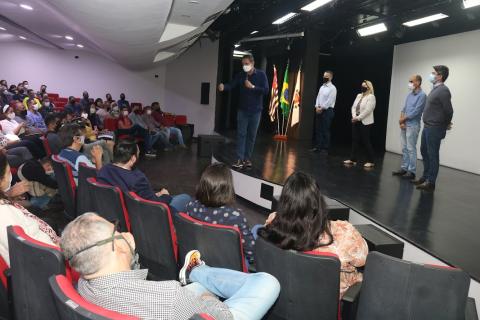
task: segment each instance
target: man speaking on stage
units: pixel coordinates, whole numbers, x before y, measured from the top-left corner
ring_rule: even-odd
[[[251,156],[254,148],[257,132],[261,118],[264,99],[264,95],[268,94],[269,88],[268,81],[265,72],[254,67],[254,57],[249,54],[242,57],[243,72],[237,74],[230,83],[226,84],[220,83],[218,88],[220,92],[231,90],[239,86],[239,105],[237,115],[237,162],[232,165],[233,168],[238,169],[248,168],[252,167]]]

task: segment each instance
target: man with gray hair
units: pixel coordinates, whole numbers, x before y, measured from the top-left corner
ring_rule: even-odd
[[[208,267],[201,259],[200,251],[192,250],[186,255],[185,263],[179,274],[180,281],[146,281],[148,270],[139,268],[135,252],[135,241],[131,233],[121,233],[116,230],[118,223],[113,224],[93,213],[85,213],[68,224],[63,233],[60,245],[71,266],[81,275],[78,285],[79,294],[90,302],[110,310],[144,319],[188,319],[197,313],[207,313],[217,320],[230,319],[250,320],[261,319],[277,299],[280,289],[278,281],[271,275],[264,273],[249,274],[231,270]],[[226,300],[222,303],[216,296],[221,297]]]

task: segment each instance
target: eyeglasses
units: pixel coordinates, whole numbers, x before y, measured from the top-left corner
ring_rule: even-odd
[[[114,251],[114,240],[118,239],[122,239],[127,240],[121,234],[117,235],[114,234],[118,231],[120,233],[119,222],[117,219],[115,222],[114,220],[114,227],[113,231],[112,236],[106,239],[97,242],[78,251],[72,255],[68,259],[70,262],[77,255],[90,249],[98,246],[99,247],[103,245],[107,244],[112,241],[112,251]]]

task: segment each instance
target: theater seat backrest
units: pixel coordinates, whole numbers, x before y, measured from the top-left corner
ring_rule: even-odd
[[[59,248],[36,240],[28,236],[20,226],[10,226],[7,228],[10,262],[11,281],[15,315],[16,319],[28,320],[41,319],[59,319],[55,307],[49,287],[48,279],[51,275],[66,274],[64,258]]]
[[[179,252],[179,264],[182,265],[185,256],[188,251],[195,249],[200,251],[204,259],[210,266],[229,269],[246,272],[248,271],[244,259],[241,234],[238,228],[207,223],[195,219],[184,213],[174,214],[174,224],[176,229]]]
[[[122,231],[130,231],[130,223],[128,213],[125,204],[123,194],[119,188],[99,182],[94,178],[88,178],[87,182],[90,194],[93,194],[94,206],[97,214],[111,222],[118,220]]]
[[[90,189],[87,183],[87,178],[96,178],[97,174],[97,169],[90,167],[83,163],[79,165],[78,179],[78,183],[76,199],[76,207],[77,215],[80,215],[86,212],[96,212],[95,202],[94,200],[94,195],[90,193]]]
[[[374,320],[378,319],[401,320],[426,319],[444,320],[451,319],[465,319],[465,309],[470,281],[469,275],[458,269],[416,264],[376,252],[370,252],[367,259],[356,320]]]
[[[52,164],[56,179],[58,183],[58,190],[65,208],[65,215],[68,220],[73,220],[76,216],[76,184],[73,175],[71,167],[66,163],[60,159],[59,159],[57,155],[52,155]]]
[[[125,194],[125,201],[131,225],[131,231],[135,239],[136,247],[138,253],[140,257],[140,262],[143,268],[148,268],[150,278],[157,281],[164,280],[176,280],[178,276],[178,269],[177,260],[178,254],[175,231],[171,214],[169,208],[163,203],[146,200],[140,197],[133,192],[128,193],[130,194]]]
[[[269,273],[277,278],[282,288],[279,297],[265,319],[293,319],[312,320],[317,319],[334,320],[338,318],[339,281],[340,277],[340,262],[336,254],[326,253],[302,253],[291,250],[283,250],[260,237],[256,240],[255,251],[256,271]]]
[[[52,151],[47,138],[46,136],[41,136],[40,139],[42,142],[45,152],[48,157],[51,157],[52,155]]]
[[[114,132],[118,129],[118,119],[114,118],[105,118],[104,121],[104,129],[107,130]]]
[[[139,318],[122,314],[102,308],[87,301],[80,296],[67,278],[61,275],[51,276],[49,280],[50,287],[60,319],[65,320],[137,320]]]

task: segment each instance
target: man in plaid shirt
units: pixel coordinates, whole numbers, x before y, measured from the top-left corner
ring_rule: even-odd
[[[79,294],[90,302],[110,310],[144,319],[188,319],[198,313],[207,313],[217,320],[230,319],[253,320],[262,318],[277,299],[280,289],[278,281],[271,275],[264,273],[249,274],[230,270],[208,267],[200,258],[200,253],[195,250],[188,253],[183,267],[180,272],[180,281],[146,281],[148,270],[139,270],[133,236],[129,233],[119,233],[115,225],[93,213],[87,213],[78,217],[65,228],[60,245],[71,266],[81,275],[78,285]],[[217,296],[223,298],[224,302],[219,301]]]

